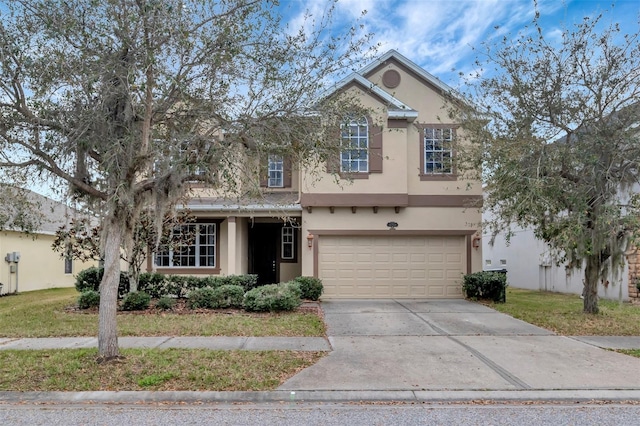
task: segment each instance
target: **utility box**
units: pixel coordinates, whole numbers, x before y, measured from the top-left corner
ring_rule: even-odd
[[[7,255],[5,257],[5,261],[9,263],[18,263],[20,259],[20,253],[18,252],[10,252],[12,253],[7,253]]]

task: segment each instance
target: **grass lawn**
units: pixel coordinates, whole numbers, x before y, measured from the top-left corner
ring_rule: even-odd
[[[319,360],[325,352],[271,351],[218,351],[199,349],[122,349],[123,359],[103,364],[97,364],[97,349],[62,349],[58,350],[0,350],[0,391],[49,391],[146,390],[163,391],[167,390],[254,391],[275,389],[288,378]],[[118,313],[118,332],[119,336],[315,336],[325,336],[324,322],[316,315],[308,313],[252,314],[239,311],[178,314],[164,311],[148,314]],[[0,337],[36,337],[97,336],[97,314],[77,312],[67,309],[75,304],[78,294],[74,288],[28,292],[0,298]]]
[[[153,314],[122,313],[118,315],[118,336],[258,336],[325,336],[324,322],[315,314],[297,312],[277,314],[251,314],[239,311],[231,313],[215,313],[173,314],[169,312],[159,311]],[[98,329],[97,314],[76,312],[65,310],[70,306],[74,305],[79,294],[74,288],[65,288],[21,293],[17,295],[0,297],[0,337],[52,337],[75,336],[96,336]]]
[[[317,362],[325,354],[318,352],[271,351],[221,351],[178,349],[128,349],[120,351],[125,359],[100,365],[96,363],[97,349],[61,349],[57,350],[23,351],[11,350],[0,351],[0,391],[101,391],[142,390],[165,391],[171,390],[248,391],[272,390],[301,370]]]
[[[489,304],[492,308],[527,322],[550,330],[561,335],[581,335],[640,336],[640,305],[634,305],[627,303],[621,304],[615,301],[599,300],[600,313],[596,315],[583,314],[583,300],[577,295],[535,291],[519,289],[508,287],[507,292],[506,303],[502,304],[496,303]]]

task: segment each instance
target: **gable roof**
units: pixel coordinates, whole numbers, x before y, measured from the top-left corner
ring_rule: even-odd
[[[390,61],[394,60],[415,74],[425,82],[444,92],[450,92],[454,94],[455,90],[401,54],[395,50],[391,49],[380,57],[375,61],[361,69],[358,73],[366,78],[376,71],[379,68],[385,65]]]
[[[406,119],[413,122],[418,116],[418,111],[398,99],[372,82],[367,79],[373,73],[390,62],[395,62],[409,71],[426,84],[444,93],[456,93],[455,90],[404,56],[392,49],[381,56],[375,61],[356,72],[352,73],[338,82],[330,89],[325,93],[323,97],[329,96],[352,85],[358,85],[371,94],[387,104],[388,117],[392,119]]]
[[[377,96],[387,103],[389,118],[393,118],[414,119],[418,117],[418,112],[365,78],[360,74],[356,73],[352,73],[337,83],[329,90],[328,95],[341,90],[352,84],[356,84],[361,86],[366,90]]]

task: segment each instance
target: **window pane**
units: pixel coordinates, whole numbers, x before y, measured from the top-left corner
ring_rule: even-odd
[[[453,129],[449,128],[443,129],[430,129],[424,129],[424,174],[446,174],[452,172],[452,149]]]
[[[369,144],[368,127],[368,123],[365,116],[357,120],[351,119],[349,122],[342,125],[342,136],[341,169],[342,172],[368,172],[368,150]]]

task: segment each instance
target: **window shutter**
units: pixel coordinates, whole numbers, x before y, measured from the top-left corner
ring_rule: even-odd
[[[374,125],[370,125],[369,142],[369,173],[382,173],[383,167],[383,153],[382,144],[383,134],[383,130],[382,126]]]
[[[260,157],[259,172],[260,183],[260,187],[267,187],[268,185],[268,157],[264,155]]]
[[[292,185],[292,162],[290,158],[284,158],[283,163],[283,187],[291,187]]]

